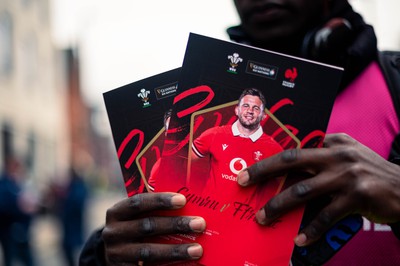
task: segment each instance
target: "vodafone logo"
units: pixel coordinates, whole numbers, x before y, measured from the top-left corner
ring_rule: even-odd
[[[229,165],[229,167],[232,173],[237,174],[242,170],[246,168],[247,168],[247,163],[241,158],[235,158],[233,159],[232,159]]]

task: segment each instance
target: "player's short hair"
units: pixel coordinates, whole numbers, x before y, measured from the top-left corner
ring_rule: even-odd
[[[248,95],[255,96],[259,97],[262,102],[264,109],[266,106],[266,101],[264,96],[261,91],[255,88],[245,88],[239,98],[238,103],[239,104],[244,96]]]

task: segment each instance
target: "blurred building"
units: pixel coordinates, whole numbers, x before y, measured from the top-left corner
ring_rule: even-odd
[[[49,0],[0,0],[0,169],[6,156],[13,155],[20,157],[24,162],[28,175],[38,186],[47,179],[63,173],[69,167],[69,132],[66,120],[67,107],[66,102],[67,94],[62,53],[58,52],[53,45],[50,28]]]
[[[110,134],[105,134],[98,129],[99,125],[99,117],[101,114],[97,109],[87,104],[84,99],[81,87],[80,72],[80,59],[78,49],[67,49],[63,51],[65,62],[67,95],[66,99],[67,103],[67,122],[69,126],[70,156],[70,163],[80,174],[85,176],[94,187],[109,187],[111,181],[116,180],[115,175],[120,174],[119,165],[116,156],[116,152]],[[122,181],[122,176],[117,179]]]
[[[111,176],[110,171],[115,172],[115,151],[112,147],[110,138],[102,136],[95,130],[92,122],[94,112],[82,99],[80,82],[79,57],[77,49],[57,50],[52,40],[50,20],[50,0],[0,0],[0,169],[2,169],[5,157],[9,155],[17,156],[23,160],[28,176],[34,185],[40,190],[42,186],[46,186],[49,180],[54,178],[61,179],[65,177],[71,164],[91,175],[102,185],[107,185],[107,176]],[[110,163],[114,165],[114,169],[110,170]]]

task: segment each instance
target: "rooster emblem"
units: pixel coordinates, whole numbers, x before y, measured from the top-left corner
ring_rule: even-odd
[[[295,68],[291,69],[287,69],[285,72],[285,78],[291,80],[289,81],[293,83],[297,76],[298,75],[297,70],[298,69]]]

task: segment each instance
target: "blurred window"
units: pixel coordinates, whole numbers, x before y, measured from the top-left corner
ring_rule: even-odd
[[[33,172],[34,170],[35,162],[36,144],[36,137],[34,132],[30,132],[28,139],[27,147],[26,162],[27,169],[29,172]]]
[[[4,11],[0,13],[0,76],[8,76],[11,74],[13,67],[13,28],[12,17],[8,12]]]
[[[21,0],[23,6],[28,6],[34,1],[31,0]]]

